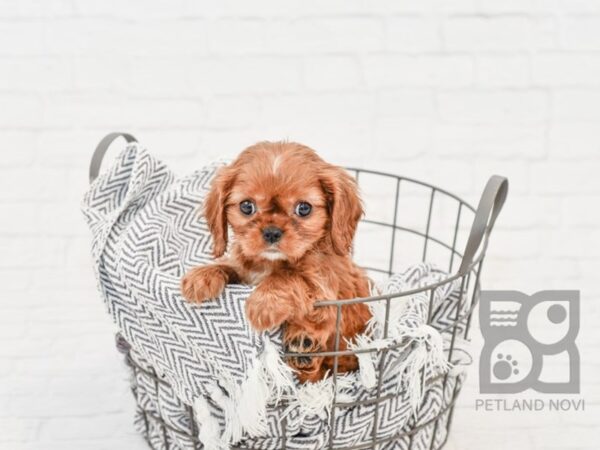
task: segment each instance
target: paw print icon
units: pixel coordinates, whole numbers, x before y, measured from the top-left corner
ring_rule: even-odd
[[[541,291],[531,296],[517,291],[482,291],[479,315],[484,342],[480,360],[480,393],[516,393],[531,389],[544,393],[580,393],[580,363],[579,354],[575,341],[579,330],[580,320],[579,307],[580,295],[579,291],[569,290]]]

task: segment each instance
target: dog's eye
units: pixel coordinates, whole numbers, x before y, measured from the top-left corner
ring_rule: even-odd
[[[245,200],[240,203],[240,211],[245,215],[249,216],[255,213],[256,211],[256,207],[254,203],[249,200]]]
[[[308,203],[305,202],[301,202],[296,205],[295,212],[298,216],[305,217],[309,215],[312,209],[312,206]]]

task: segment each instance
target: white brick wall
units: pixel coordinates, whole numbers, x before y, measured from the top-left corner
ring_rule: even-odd
[[[154,152],[182,174],[222,154],[230,157],[255,140],[286,138],[304,141],[332,161],[411,175],[444,186],[474,202],[488,176],[495,172],[510,176],[511,193],[492,240],[484,280],[486,287],[534,291],[550,288],[574,288],[582,290],[582,326],[579,339],[586,414],[476,413],[477,382],[474,368],[455,417],[451,449],[596,449],[600,392],[598,277],[600,258],[600,46],[600,3],[596,0],[468,0],[382,1],[344,0],[175,1],[5,0],[0,2],[0,431],[0,449],[68,449],[145,448],[131,428],[132,404],[118,354],[113,349],[112,326],[97,295],[88,257],[89,236],[77,207],[87,182],[87,162],[94,145],[104,133],[117,129],[131,131]]]

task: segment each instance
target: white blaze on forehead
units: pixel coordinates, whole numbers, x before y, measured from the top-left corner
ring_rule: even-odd
[[[282,155],[276,155],[273,159],[272,164],[272,168],[273,174],[277,174],[277,173],[282,161]]]

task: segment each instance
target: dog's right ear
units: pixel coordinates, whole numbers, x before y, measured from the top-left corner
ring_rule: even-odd
[[[212,183],[211,188],[204,202],[204,214],[213,239],[213,254],[215,258],[222,256],[226,251],[228,239],[228,226],[226,212],[226,205],[230,192],[235,180],[236,171],[231,164],[220,169]]]

